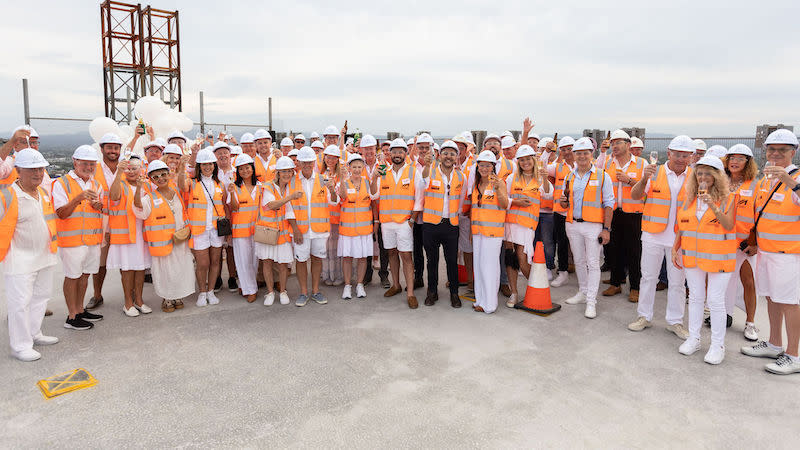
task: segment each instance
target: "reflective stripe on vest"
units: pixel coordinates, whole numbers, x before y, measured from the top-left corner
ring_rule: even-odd
[[[584,222],[603,223],[604,219],[604,213],[602,193],[603,184],[605,179],[605,171],[596,169],[590,173],[589,179],[583,193],[583,198],[581,214],[581,218]],[[569,206],[566,219],[569,223],[573,221],[574,194],[575,190],[571,187],[569,193]],[[570,182],[571,186],[574,185],[575,172],[571,172],[564,182]],[[595,186],[591,185],[594,180]]]
[[[201,181],[192,180],[191,189],[189,193],[187,208],[189,223],[192,236],[198,236],[205,232],[206,226],[207,195],[206,190]],[[212,197],[212,225],[216,229],[216,224],[217,218],[224,214],[224,209],[222,199],[222,190],[219,183],[215,181],[213,190],[208,190]]]
[[[109,239],[110,244],[131,244],[136,242],[136,234],[135,217],[132,210],[133,204],[134,189],[127,181],[121,180],[121,199],[113,205],[109,197],[107,204],[106,203],[109,220]]]
[[[646,196],[643,209],[642,224],[642,231],[654,234],[664,232],[668,223],[672,194],[664,164],[658,168],[658,169],[655,178],[650,180],[650,189]],[[677,196],[676,207],[676,211],[682,207],[685,196],[685,191],[686,181],[691,175],[691,169],[687,167],[685,170],[685,179]]]
[[[478,204],[478,188],[473,189],[471,197],[471,232],[473,235],[478,234],[488,237],[504,237],[505,227],[506,209],[500,208],[497,194],[491,190],[491,185],[488,185],[482,196],[480,207]],[[487,191],[491,192],[488,196]]]
[[[342,200],[341,207],[341,219],[339,231],[340,235],[345,236],[363,236],[372,234],[373,228],[373,220],[370,195],[367,184],[366,178],[362,178],[359,188],[357,192],[350,179],[345,181],[346,195]]]
[[[800,253],[800,207],[793,202],[793,191],[783,184],[775,193],[767,204],[757,226],[758,245],[759,250],[768,252],[796,254]],[[765,204],[767,199],[774,186],[765,178],[759,181],[754,210],[759,211]],[[800,181],[800,174],[794,174],[793,178]]]
[[[379,212],[380,222],[385,223],[391,222],[400,223],[407,221],[410,217],[414,206],[415,196],[415,180],[416,170],[413,165],[406,164],[400,173],[399,180],[395,180],[394,173],[391,169],[387,170],[385,175],[381,177],[380,189],[381,189],[379,201],[380,208]]]
[[[231,211],[231,216],[232,238],[239,238],[248,237],[254,235],[254,228],[260,202],[260,194],[261,189],[259,185],[255,186],[255,197],[252,196],[250,191],[243,182],[241,186],[236,186],[236,190],[238,202],[238,211]]]
[[[558,200],[562,195],[565,189],[565,183],[566,179],[570,174],[572,170],[563,160],[556,165],[554,181],[554,190],[553,197],[554,201],[552,209],[556,212],[566,213],[567,209],[563,208]]]
[[[0,262],[2,262],[7,254],[15,231],[18,218],[18,199],[16,193],[11,185],[0,186]],[[56,216],[52,202],[43,188],[37,187],[42,209],[42,213],[48,229],[49,239],[49,250],[52,254],[57,252],[56,223]]]
[[[438,224],[445,218],[449,219],[451,225],[458,226],[458,209],[464,183],[464,175],[453,167],[452,182],[449,187],[449,191],[447,195],[448,207],[448,213],[447,217],[443,217],[445,194],[445,183],[443,174],[437,167],[424,194],[423,221],[427,223]]]
[[[276,210],[271,209],[261,201],[258,211],[258,215],[256,221],[256,225],[265,226],[279,230],[279,236],[276,246],[290,241],[289,223],[285,215],[285,204]],[[270,192],[276,200],[283,198],[275,184],[271,182],[264,185],[264,190]]]
[[[512,205],[507,212],[506,221],[509,223],[515,223],[521,226],[535,230],[538,224],[540,204],[540,196],[539,183],[534,176],[526,185],[519,172],[514,175],[514,178],[509,195],[510,200],[527,198],[533,204],[527,207],[516,206]]]
[[[171,253],[172,249],[172,238],[176,230],[176,223],[175,218],[167,200],[157,190],[153,190],[150,194],[151,210],[150,215],[144,220],[143,227],[143,235],[148,244],[148,248],[151,256],[165,256]],[[179,193],[173,189],[174,195],[173,199],[180,199]],[[156,200],[160,201],[156,205]]]
[[[698,221],[696,214],[697,203],[695,199],[688,208],[678,210],[677,217],[678,231],[680,235],[681,248],[683,252],[683,266],[689,268],[698,268],[708,273],[727,272],[735,271],[737,242],[734,230],[727,231],[723,228],[709,208]],[[735,196],[731,195],[725,210],[735,206],[732,203]]]
[[[56,219],[58,247],[68,247],[86,246],[97,245],[101,243],[103,230],[102,221],[102,213],[94,209],[88,200],[82,200],[67,219]],[[72,200],[83,191],[77,182],[68,174],[58,178],[68,198],[68,202]],[[94,179],[90,182],[94,188]]]
[[[299,176],[294,177],[290,182],[289,191],[291,193],[298,191],[303,194],[301,198],[291,202],[298,228],[303,234],[307,233],[310,225],[312,231],[316,233],[325,233],[330,231],[331,215],[331,211],[328,207],[328,194],[327,189],[321,182],[320,176],[318,174],[314,176],[314,181],[311,192],[311,202],[310,204],[311,216],[310,220],[308,216],[309,204]]]
[[[754,224],[755,211],[754,207],[754,203],[757,191],[758,180],[754,179],[747,183],[743,183],[736,192],[738,196],[736,218],[736,225],[735,229],[737,238],[741,240],[748,238],[750,232]]]
[[[646,199],[636,200],[632,199],[631,193],[633,184],[622,184],[617,178],[617,170],[623,171],[618,166],[615,158],[610,158],[606,165],[605,171],[610,177],[613,184],[615,197],[617,197],[621,185],[622,189],[622,198],[616,198],[615,208],[620,208],[627,213],[641,213]],[[636,181],[642,178],[643,170],[647,162],[642,158],[631,155],[631,160],[624,172],[629,177]]]

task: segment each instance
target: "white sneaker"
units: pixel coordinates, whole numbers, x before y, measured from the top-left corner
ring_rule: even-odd
[[[773,363],[767,364],[764,369],[769,372],[775,374],[785,375],[800,372],[800,361],[794,361],[787,355],[783,354]]]
[[[202,292],[198,294],[198,296],[196,304],[198,307],[202,307],[207,306],[208,302],[207,303],[206,292]]]
[[[140,315],[139,311],[135,308],[131,307],[127,309],[123,306],[123,311],[126,316],[131,317],[136,317]]]
[[[134,307],[140,312],[144,314],[147,314],[152,313],[153,310],[150,307],[143,303],[141,306],[138,306],[134,304]]]
[[[211,305],[216,305],[220,303],[220,301],[216,295],[215,294],[213,290],[207,293],[208,304]]]
[[[26,349],[28,350],[24,350],[17,352],[12,352],[13,356],[19,360],[25,362],[29,362],[37,360],[41,358],[41,354],[35,350],[31,349]]]
[[[597,314],[596,311],[596,304],[592,303],[587,303],[586,305],[585,314],[584,312],[585,317],[591,319],[595,318]]]
[[[584,303],[586,302],[586,298],[585,294],[580,291],[578,291],[575,295],[569,298],[564,302],[572,305]]]
[[[551,269],[546,269],[546,272],[548,281],[552,281],[554,277]]]
[[[637,320],[631,323],[627,326],[628,330],[633,331],[641,331],[645,329],[645,328],[649,328],[652,324],[645,317],[641,316],[637,318]]]
[[[46,336],[41,333],[33,338],[34,345],[51,345],[55,344],[59,342],[59,338],[52,336]]]
[[[506,306],[510,308],[514,308],[515,304],[517,303],[516,294],[514,294],[512,293],[506,303]]]
[[[266,294],[264,298],[264,303],[263,301],[264,306],[270,306],[274,303],[275,295],[274,291]]]
[[[693,354],[700,349],[700,339],[688,338],[681,345],[679,348],[679,353],[688,356]]]
[[[356,294],[357,298],[365,298],[366,294],[365,289],[363,284],[359,283],[356,287]]]
[[[704,361],[709,364],[716,365],[720,364],[724,359],[725,354],[725,350],[724,346],[714,345],[712,344],[705,356]]]
[[[758,330],[753,323],[746,323],[744,330],[744,337],[748,340],[753,341],[757,341],[758,339]]]
[[[290,303],[290,299],[288,295],[287,291],[282,291],[279,296],[280,304],[284,305],[288,305]]]
[[[741,347],[740,352],[748,356],[757,357],[771,358],[773,359],[777,358],[783,354],[783,349],[777,350],[770,347],[766,341],[758,341],[755,345],[749,346]]]
[[[348,284],[344,286],[342,295],[342,299],[343,299],[347,300],[352,299],[352,286]]]
[[[568,275],[569,275],[567,271],[562,271],[564,272],[558,272],[558,274],[554,280],[550,283],[552,287],[559,287],[567,283],[568,279]]]

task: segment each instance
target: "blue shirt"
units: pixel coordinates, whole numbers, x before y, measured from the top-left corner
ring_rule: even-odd
[[[582,219],[582,209],[584,192],[592,173],[596,172],[597,168],[592,166],[590,171],[588,171],[581,176],[575,168],[573,171],[574,177],[572,181],[573,203],[573,219]],[[602,175],[604,179],[602,182],[602,201],[603,207],[613,208],[615,202],[615,198],[613,190],[613,185],[610,176],[603,171]]]

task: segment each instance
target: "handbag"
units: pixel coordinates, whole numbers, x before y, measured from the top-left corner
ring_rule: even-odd
[[[762,207],[759,211],[755,219],[754,224],[749,233],[747,238],[740,242],[739,249],[743,251],[749,246],[757,246],[757,233],[756,228],[759,221],[767,205],[777,190],[782,186],[782,182],[778,182],[768,197],[766,201]],[[793,175],[795,173],[800,169],[796,168],[789,172],[789,175]]]
[[[222,237],[232,235],[232,228],[231,223],[229,219],[223,215],[218,217],[216,222],[217,226],[217,230],[218,236]],[[208,190],[205,185],[201,180],[200,183],[208,195],[209,201],[211,201],[215,211],[219,216],[219,214],[216,210],[216,206],[213,202],[213,197]]]
[[[279,236],[279,229],[270,227],[264,225],[260,225],[256,224],[254,231],[254,241],[260,243],[270,245],[277,245]],[[258,209],[258,213],[256,221],[261,217],[261,208],[259,205]]]

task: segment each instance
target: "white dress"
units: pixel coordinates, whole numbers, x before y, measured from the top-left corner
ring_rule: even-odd
[[[279,263],[292,263],[294,259],[294,253],[291,241],[276,245],[271,245],[255,242],[255,255],[260,260],[270,260]],[[264,189],[262,195],[262,200],[261,205],[265,206],[270,202],[277,200],[270,190]],[[294,219],[295,217],[292,209],[291,202],[285,203],[285,214],[287,219]]]
[[[155,293],[160,297],[169,300],[183,299],[196,291],[193,259],[187,240],[178,244],[173,244],[171,253],[165,256],[151,257],[151,271]],[[176,230],[184,227],[183,208],[179,196],[175,195],[168,203],[175,219]],[[142,196],[142,208],[132,207],[137,218],[144,220],[150,215],[152,209],[150,196]]]
[[[137,217],[134,221],[136,230],[135,235],[136,242],[129,244],[110,244],[107,259],[107,269],[119,269],[125,271],[137,271],[149,269],[151,265],[151,256],[146,243],[143,238],[143,220]],[[126,201],[124,197],[119,201]]]

